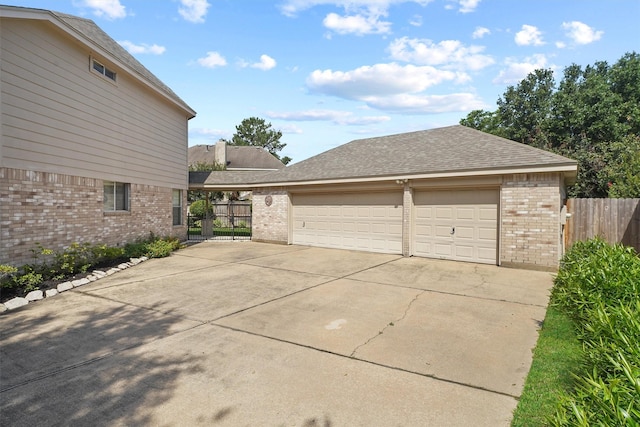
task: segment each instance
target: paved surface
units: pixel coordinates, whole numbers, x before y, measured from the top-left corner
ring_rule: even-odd
[[[508,426],[521,392],[552,282],[551,274],[453,262],[326,249],[241,242],[210,242],[192,246],[165,259],[151,260],[91,284],[0,316],[0,424],[20,426],[55,425],[193,425],[256,426]]]

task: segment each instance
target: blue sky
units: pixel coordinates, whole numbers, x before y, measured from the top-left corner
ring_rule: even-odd
[[[354,139],[413,131],[455,124],[473,109],[495,109],[498,97],[536,68],[553,68],[559,81],[564,68],[573,63],[584,66],[600,61],[615,62],[627,52],[640,51],[640,0],[202,0],[16,0],[7,4],[55,10],[92,19],[199,113],[190,122],[189,145],[214,143],[220,138],[231,138],[241,120],[253,116],[264,118],[283,133],[282,141],[288,145],[281,154],[299,161]]]

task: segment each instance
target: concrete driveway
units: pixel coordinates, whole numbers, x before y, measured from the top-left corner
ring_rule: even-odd
[[[0,316],[0,419],[3,425],[146,425],[169,426],[203,425],[244,426],[508,426],[523,387],[553,278],[547,273],[389,255],[245,242],[195,244],[165,259],[151,260],[101,280]]]

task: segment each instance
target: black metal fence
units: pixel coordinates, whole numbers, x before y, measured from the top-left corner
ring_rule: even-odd
[[[238,202],[230,201],[211,205],[213,211],[204,218],[188,215],[188,239],[197,241],[208,240],[251,240],[252,223],[251,202]]]

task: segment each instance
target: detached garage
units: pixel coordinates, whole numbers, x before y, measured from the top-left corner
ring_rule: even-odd
[[[253,190],[253,240],[357,250],[548,270],[556,269],[563,252],[565,186],[573,183],[577,172],[577,162],[561,156],[462,126],[441,128],[353,141],[278,171],[247,179],[244,185]],[[226,189],[214,180],[207,183],[209,189]]]

